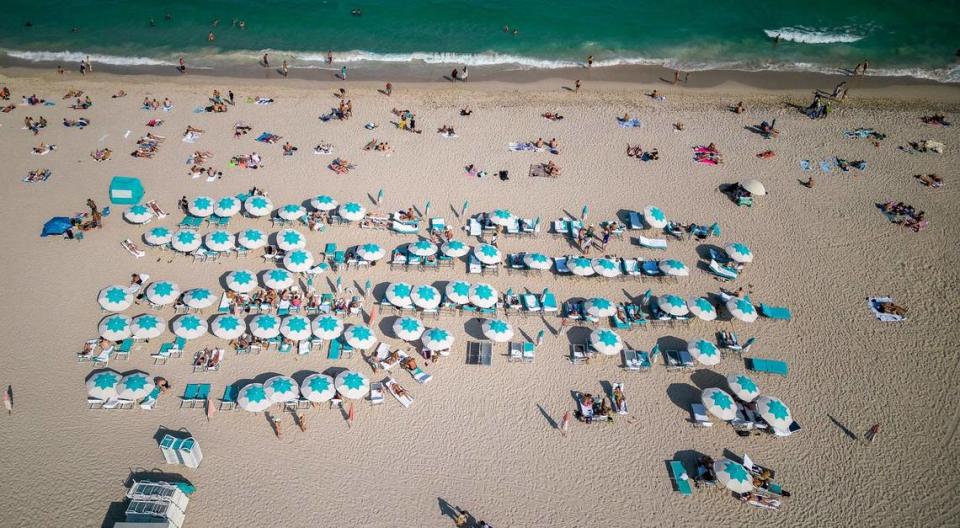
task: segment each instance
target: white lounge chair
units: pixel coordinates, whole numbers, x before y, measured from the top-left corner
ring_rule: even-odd
[[[400,386],[393,378],[388,377],[383,380],[382,384],[398,402],[406,408],[410,407],[414,401],[414,397],[408,394],[398,395],[397,390]]]
[[[711,427],[713,424],[708,415],[705,406],[699,403],[691,403],[691,409],[692,419],[694,427]]]
[[[647,248],[654,249],[659,249],[663,250],[667,249],[667,239],[648,238],[638,235],[637,240],[640,246]]]
[[[371,405],[378,405],[384,403],[384,398],[382,388],[382,383],[378,382],[375,382],[370,384],[370,392],[368,397]]]

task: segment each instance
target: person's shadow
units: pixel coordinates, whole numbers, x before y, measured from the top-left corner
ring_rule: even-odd
[[[451,521],[455,521],[458,514],[462,512],[466,516],[467,520],[465,526],[471,527],[477,525],[477,520],[469,512],[457,508],[441,497],[438,497],[438,503],[440,510],[441,516],[449,517]]]

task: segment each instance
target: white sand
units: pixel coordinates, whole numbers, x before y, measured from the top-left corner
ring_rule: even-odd
[[[933,104],[898,98],[895,88],[882,93],[889,100],[853,100],[825,120],[813,122],[781,102],[808,103],[803,94],[753,93],[730,87],[681,94],[667,86],[668,102],[656,104],[626,85],[593,86],[578,96],[550,85],[395,86],[392,98],[349,84],[356,115],[347,122],[320,123],[316,117],[334,105],[333,86],[225,81],[239,96],[274,95],[271,107],[240,103],[224,115],[190,113],[213,88],[187,82],[115,77],[71,82],[38,78],[0,79],[13,90],[13,101],[30,92],[58,101],[54,108],[22,107],[0,116],[5,205],[0,213],[4,268],[0,385],[13,384],[16,411],[0,420],[0,526],[99,526],[130,470],[158,468],[180,471],[198,487],[187,513],[188,526],[266,525],[303,526],[450,526],[439,505],[446,500],[497,526],[731,525],[762,521],[790,525],[940,526],[957,524],[956,354],[958,305],[958,130],[923,126],[918,116],[945,109],[957,120],[957,91]],[[736,285],[752,288],[754,301],[791,307],[793,323],[706,323],[621,334],[635,348],[711,336],[720,328],[759,338],[750,355],[789,361],[790,377],[754,376],[764,393],[781,397],[804,428],[793,438],[738,437],[722,422],[707,430],[691,427],[687,407],[706,386],[724,386],[719,376],[744,370],[736,358],[692,374],[668,373],[660,363],[643,375],[622,372],[618,358],[573,367],[566,359],[571,336],[558,334],[559,318],[513,320],[528,336],[549,328],[534,364],[508,364],[499,345],[492,369],[463,365],[467,333],[479,334],[479,321],[447,317],[438,323],[458,335],[453,356],[428,370],[435,379],[420,387],[403,371],[394,375],[418,400],[406,411],[390,398],[378,409],[361,404],[351,427],[337,411],[310,411],[308,433],[299,432],[285,415],[283,440],[276,440],[262,414],[219,413],[208,423],[201,410],[179,410],[178,396],[187,382],[213,383],[213,397],[237,380],[346,366],[370,373],[359,356],[333,364],[317,353],[300,360],[270,352],[251,357],[228,354],[220,372],[193,374],[188,357],[154,368],[150,356],[164,339],[135,347],[129,362],[110,362],[117,371],[139,369],[171,379],[175,389],[152,411],[87,411],[83,381],[91,367],[73,359],[83,340],[97,335],[97,290],[139,271],[189,287],[219,288],[220,277],[234,267],[267,268],[259,257],[202,264],[152,251],[137,261],[118,246],[122,238],[138,239],[145,229],[125,223],[117,205],[102,230],[79,242],[37,238],[46,218],[82,211],[87,196],[104,205],[111,175],[140,176],[151,198],[174,214],[156,225],[175,225],[178,197],[234,195],[257,184],[279,205],[322,193],[371,205],[366,195],[385,189],[384,211],[432,202],[432,214],[457,222],[452,210],[469,198],[471,213],[500,207],[548,221],[589,204],[591,222],[611,218],[619,211],[656,203],[677,221],[722,224],[722,243],[737,240],[750,244],[758,258]],[[778,481],[794,494],[778,514],[753,510],[720,491],[698,491],[689,499],[674,493],[665,461],[698,452],[720,457],[726,449],[778,470]],[[720,284],[698,269],[677,285],[508,276],[485,278],[501,290],[551,287],[561,298],[603,295],[620,302],[649,288],[688,296],[717,290]],[[566,439],[550,425],[575,407],[570,391],[601,392],[600,381],[624,381],[631,415],[611,425],[573,423]],[[191,430],[206,456],[198,471],[163,466],[155,436],[160,427]],[[389,272],[386,265],[343,274],[347,284],[401,280],[417,283],[468,278],[462,263],[441,273]],[[374,241],[390,249],[413,239],[345,226],[310,235],[309,249]],[[867,171],[817,176],[815,189],[800,187],[799,159],[817,161],[834,155],[868,161]],[[919,235],[888,223],[873,204],[893,198],[925,210],[932,225]],[[717,191],[718,184],[759,177],[771,193],[750,209],[736,207]],[[889,294],[911,311],[905,324],[880,324],[867,312],[865,297]],[[696,242],[673,243],[661,254],[614,240],[609,253],[679,259],[695,267]],[[213,183],[190,179],[184,161],[194,149],[210,150],[225,179]],[[566,242],[543,234],[533,241],[500,238],[501,249],[558,255],[573,251]],[[324,139],[359,168],[345,177],[324,168],[333,157],[312,155],[312,147]],[[508,141],[559,138],[562,155],[510,153]],[[147,129],[168,139],[154,160],[130,158],[135,139]],[[723,152],[726,164],[710,168],[691,162],[691,147],[713,141]],[[947,143],[945,155],[906,155],[895,147],[925,137]],[[414,110],[423,136],[395,130],[390,124],[392,106]],[[279,145],[256,144],[252,139],[267,129],[301,147],[295,157],[282,158]],[[526,177],[528,165],[550,158],[565,169],[557,181]],[[96,106],[81,113],[58,98],[70,87],[92,92]],[[260,170],[226,169],[231,155],[259,151],[268,166]],[[841,134],[862,125],[889,135],[879,149]],[[623,154],[627,142],[660,148],[660,162],[641,163]],[[469,179],[461,168],[470,162],[490,171],[510,169],[511,181]],[[782,137],[768,142],[742,128],[776,116]],[[144,95],[174,100],[172,113],[139,111]],[[45,116],[52,124],[37,137],[21,129],[24,116]],[[947,182],[940,191],[922,187],[911,175],[938,172]],[[43,166],[55,173],[44,185],[20,183],[28,170]],[[359,150],[374,136],[395,146],[391,157]],[[644,120],[640,130],[620,130],[613,119],[626,111]],[[208,131],[194,146],[179,142],[187,123]],[[85,130],[65,129],[59,121],[84,115],[94,123]],[[87,154],[102,145],[115,149],[113,160],[97,164]],[[30,147],[42,140],[59,148],[43,158],[30,155]],[[231,125],[242,118],[255,130],[234,141]],[[254,226],[270,231],[269,222],[236,218],[229,229]],[[875,421],[883,426],[876,443],[865,444],[862,434]],[[393,317],[380,317],[377,330],[386,342],[398,344],[387,329]],[[442,124],[454,125],[460,137],[449,141],[433,133]],[[190,343],[186,355],[219,341],[209,336]],[[553,124],[539,117],[546,110],[559,110],[567,119]],[[738,117],[724,108],[744,98],[749,111]],[[167,120],[159,130],[142,126],[150,117]],[[778,153],[771,161],[753,157],[769,147]],[[457,110],[469,102],[475,115],[461,119]],[[121,86],[130,94],[125,100],[108,98]],[[851,441],[833,419],[862,438]],[[381,124],[374,133],[361,128],[368,120]],[[685,122],[686,132],[671,132],[676,120]],[[572,340],[581,341],[587,331],[574,328]]]

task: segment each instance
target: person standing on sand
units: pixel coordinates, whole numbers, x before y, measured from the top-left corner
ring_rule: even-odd
[[[389,82],[387,82],[385,86],[385,93],[388,97],[391,96],[392,92],[392,84]]]
[[[288,65],[286,60],[285,59],[282,63],[281,71],[283,76],[286,78],[288,75]]]
[[[268,54],[269,53],[264,53],[264,54],[262,58],[262,65],[265,67],[269,67]]]
[[[80,68],[80,72],[82,76],[85,76],[86,72],[86,63],[83,61],[81,61]]]
[[[231,105],[235,105],[234,94],[232,91],[233,90],[228,90],[228,101]]]
[[[64,70],[62,66],[63,65],[58,65],[57,68],[57,73],[62,76],[64,74]]]
[[[328,50],[327,57],[327,63],[332,65],[334,60],[332,50]]]
[[[4,403],[5,407],[8,413],[8,415],[12,415],[12,410],[13,406],[12,399],[12,386],[8,385],[8,386],[4,392],[4,397],[3,395]]]
[[[675,85],[679,82],[680,78],[680,72],[679,70],[675,70],[674,73],[674,77],[673,84]]]
[[[468,74],[468,70],[466,65],[463,66],[460,77],[461,81],[466,82],[467,80]]]
[[[342,80],[346,80],[347,78],[347,68],[344,64],[344,66],[342,66],[340,72],[340,76]]]
[[[184,59],[181,55],[181,57],[179,57],[179,71],[182,75],[186,73],[186,68]]]
[[[588,68],[592,68],[593,62],[593,56],[591,55],[587,57],[587,66]]]
[[[579,79],[575,81],[575,87],[574,89],[575,93],[579,93],[579,91],[581,87],[581,82]]]

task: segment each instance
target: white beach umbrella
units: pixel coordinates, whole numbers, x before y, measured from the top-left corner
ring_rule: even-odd
[[[294,273],[305,272],[310,269],[311,269],[314,263],[314,258],[311,252],[304,249],[299,249],[287,252],[283,259],[283,264],[286,269]]]
[[[264,247],[267,243],[267,236],[263,231],[253,228],[249,228],[241,231],[237,234],[237,241],[240,246],[252,250],[258,249]]]
[[[590,276],[595,274],[595,271],[592,266],[592,262],[589,258],[583,257],[577,257],[568,260],[568,266],[572,273],[579,276]]]
[[[144,398],[154,390],[155,386],[149,374],[138,371],[124,375],[116,386],[117,398],[136,401]]]
[[[683,316],[689,313],[689,309],[683,299],[676,295],[669,294],[665,295],[659,296],[656,299],[657,305],[661,310],[668,314],[675,316]]]
[[[264,272],[262,276],[263,283],[267,288],[275,290],[282,290],[288,288],[293,285],[295,281],[293,275],[288,271],[281,269],[273,269]]]
[[[400,307],[410,307],[413,301],[411,297],[412,291],[412,287],[410,284],[402,282],[394,282],[389,285],[386,290],[386,298],[393,306]]]
[[[674,259],[667,259],[660,262],[658,266],[663,273],[667,275],[680,277],[681,276],[689,276],[689,268],[681,261]]]
[[[309,319],[302,315],[290,315],[284,318],[280,330],[284,337],[294,341],[299,341],[308,339],[312,336],[311,323]]]
[[[437,246],[428,240],[422,239],[414,243],[407,244],[409,253],[419,256],[426,257],[434,255],[438,250]]]
[[[235,246],[234,235],[224,230],[215,230],[205,235],[204,242],[207,248],[211,250],[220,252],[232,250]]]
[[[366,376],[354,371],[346,370],[339,373],[335,379],[335,386],[337,391],[344,397],[350,399],[361,399],[369,392],[369,380]]]
[[[227,275],[225,281],[228,289],[238,293],[248,293],[254,290],[257,285],[253,272],[243,269],[239,269],[231,272]]]
[[[604,277],[611,278],[621,275],[621,274],[618,262],[612,259],[603,257],[605,258],[597,258],[593,260],[592,265],[593,268],[596,273]]]
[[[131,206],[124,211],[124,217],[130,222],[134,224],[141,224],[145,223],[153,218],[153,212],[147,207],[141,204],[137,204]]]
[[[370,261],[370,262],[378,260],[385,256],[385,251],[383,247],[374,243],[366,243],[359,246],[358,247],[356,252],[359,257],[366,261]]]
[[[433,309],[438,307],[442,299],[441,295],[438,289],[430,285],[419,285],[412,290],[411,297],[413,303],[417,306],[424,309]]]
[[[590,336],[590,342],[594,349],[604,355],[610,356],[618,354],[623,348],[623,343],[621,338],[614,332],[608,329],[597,329],[592,332]]]
[[[287,228],[280,231],[276,234],[277,246],[284,251],[289,251],[298,249],[302,249],[306,247],[306,239],[303,234],[296,230]]]
[[[331,376],[317,373],[306,377],[300,387],[301,393],[306,400],[319,403],[329,401],[334,395],[336,391],[334,380]]]
[[[447,299],[452,302],[459,305],[468,304],[470,301],[470,290],[471,286],[469,282],[460,280],[456,280],[448,283],[445,288],[445,294]]]
[[[211,327],[211,332],[217,337],[223,339],[230,340],[238,338],[246,332],[246,325],[242,319],[231,314],[223,314],[215,318]]]
[[[705,365],[715,365],[720,363],[721,359],[720,351],[712,342],[702,339],[692,341],[688,342],[688,352],[701,363]]]
[[[281,326],[281,321],[279,317],[271,314],[259,314],[251,319],[249,323],[251,334],[255,337],[262,339],[271,339],[279,335]]]
[[[173,233],[169,228],[162,226],[155,226],[147,231],[144,235],[145,242],[153,246],[157,246],[169,243],[172,239]]]
[[[421,336],[421,340],[425,348],[432,351],[449,350],[454,341],[454,337],[452,333],[442,328],[435,327],[426,330]]]
[[[496,209],[488,214],[491,223],[501,226],[507,226],[512,225],[516,221],[516,217],[509,210],[503,209]]]
[[[469,253],[471,247],[459,240],[448,240],[441,248],[441,252],[448,257],[455,258],[461,257]]]
[[[665,227],[668,223],[664,212],[659,208],[653,205],[649,205],[644,208],[643,214],[645,222],[651,227],[659,229]]]
[[[264,196],[253,196],[246,199],[244,203],[244,208],[251,217],[260,217],[269,215],[273,209],[273,205],[270,199]]]
[[[744,244],[739,242],[733,242],[725,246],[725,250],[732,260],[739,263],[748,263],[753,261],[754,256],[752,250]]]
[[[605,298],[597,297],[589,300],[585,303],[585,308],[588,314],[595,317],[608,317],[613,315],[617,312],[617,307],[613,302]]]
[[[765,421],[774,429],[780,431],[787,431],[793,422],[791,411],[782,401],[777,398],[764,395],[758,397],[756,400],[757,409],[761,417]]]
[[[286,204],[278,210],[278,216],[286,220],[298,220],[306,214],[306,210],[301,206],[297,204]]]
[[[505,321],[497,319],[487,319],[482,326],[482,330],[485,337],[495,342],[507,342],[513,337],[514,331],[511,325]]]
[[[729,387],[733,394],[740,399],[746,402],[750,402],[757,398],[760,394],[759,388],[751,378],[743,374],[729,374],[726,378]]]
[[[263,384],[257,383],[252,383],[245,386],[239,391],[237,399],[237,406],[245,411],[258,413],[265,411],[271,407],[273,403],[267,395]]]
[[[344,325],[342,320],[332,315],[323,315],[314,319],[311,325],[312,331],[315,336],[320,339],[327,340],[335,339],[343,333]]]
[[[202,240],[199,234],[191,230],[179,230],[172,235],[171,246],[176,250],[185,253],[191,252],[199,248],[202,244]]]
[[[334,209],[338,206],[338,202],[330,196],[326,195],[318,195],[311,199],[310,202],[311,207],[319,211],[329,211]]]
[[[765,188],[763,184],[757,180],[752,179],[740,183],[741,186],[753,195],[759,196],[763,196],[767,194]]]
[[[743,465],[726,458],[721,458],[714,462],[714,472],[718,480],[728,489],[737,493],[745,493],[753,490],[752,476]]]
[[[214,213],[214,203],[213,199],[207,196],[199,196],[196,197],[188,203],[188,212],[192,215],[198,217],[207,217]]]
[[[111,341],[120,341],[130,337],[132,332],[131,325],[131,319],[125,315],[119,314],[113,314],[101,320],[98,330],[101,337]]]
[[[181,292],[180,288],[175,284],[169,281],[155,281],[148,286],[145,292],[146,298],[153,304],[162,306],[172,303],[177,299]]]
[[[538,270],[549,270],[552,266],[553,260],[549,257],[540,253],[528,253],[524,255],[523,261],[525,265],[531,269]]]
[[[186,339],[194,339],[204,336],[208,330],[208,324],[204,319],[192,314],[188,314],[177,318],[173,323],[173,331],[176,336]]]
[[[502,255],[499,249],[489,244],[479,244],[473,248],[473,253],[481,263],[491,265],[500,263],[502,259]]]
[[[128,309],[133,301],[133,296],[126,287],[118,285],[112,285],[100,290],[98,297],[98,304],[105,310],[113,312],[119,312]]]
[[[699,318],[706,321],[711,321],[716,319],[718,315],[716,308],[709,300],[704,297],[699,297],[695,298],[690,298],[687,302],[690,312]]]
[[[86,382],[87,395],[92,398],[104,400],[117,396],[117,386],[122,378],[119,374],[111,370],[102,370],[91,374],[88,378]]]
[[[358,221],[364,218],[366,211],[363,206],[356,202],[348,202],[339,206],[339,213],[340,217],[348,221]]]
[[[754,306],[748,299],[733,297],[727,301],[726,306],[732,316],[741,321],[749,323],[753,322],[757,319],[758,314]]]
[[[216,201],[214,208],[214,214],[220,217],[230,217],[239,213],[242,207],[240,200],[232,196],[225,196]]]
[[[131,324],[131,333],[134,338],[139,339],[152,339],[158,337],[164,333],[166,326],[166,322],[160,317],[150,314],[142,314],[133,318]]]
[[[282,403],[296,401],[299,397],[300,393],[298,384],[291,377],[279,375],[267,379],[263,384],[265,393],[270,401],[274,403]]]
[[[471,286],[469,292],[469,301],[474,305],[480,308],[489,308],[496,305],[498,298],[498,291],[488,284],[482,283],[478,283]]]
[[[418,319],[411,317],[398,317],[395,321],[392,327],[394,334],[399,338],[405,341],[414,341],[420,338],[425,329],[423,323]]]
[[[184,303],[189,307],[195,309],[203,309],[212,305],[216,298],[212,290],[205,288],[195,288],[185,292],[183,299]]]
[[[722,420],[729,421],[736,418],[737,410],[737,406],[733,398],[726,392],[718,388],[707,388],[702,391],[701,401],[708,411]]]
[[[376,341],[376,337],[372,330],[367,326],[362,324],[354,324],[344,332],[344,338],[349,345],[357,349],[366,350],[370,348]]]

